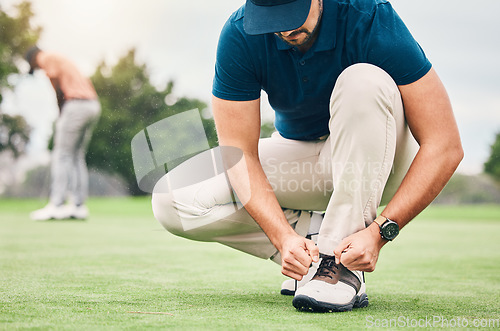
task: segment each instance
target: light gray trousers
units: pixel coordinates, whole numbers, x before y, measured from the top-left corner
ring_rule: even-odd
[[[88,171],[85,159],[86,150],[92,134],[92,132],[99,119],[101,110],[100,103],[96,100],[70,100],[65,102],[60,117],[57,119],[54,137],[54,145],[51,162],[51,185],[50,202],[56,205],[60,205],[64,203],[70,194],[75,204],[80,205],[84,203],[88,195]]]
[[[330,134],[326,139],[313,141],[300,141],[285,139],[276,133],[270,138],[259,140],[259,155],[263,168],[285,214],[290,223],[300,235],[305,235],[309,227],[311,211],[326,211],[319,233],[318,244],[321,253],[330,255],[343,238],[368,226],[376,217],[377,208],[391,199],[406,174],[418,148],[405,120],[401,96],[395,83],[389,75],[377,67],[367,64],[357,64],[348,68],[339,76],[331,97],[329,126]],[[172,190],[172,182],[179,180],[179,176],[189,176],[188,172],[181,171],[186,162],[161,178],[156,185],[152,197],[153,212],[158,221],[168,230],[177,235],[194,240],[218,242],[262,258],[274,258],[278,253],[265,234],[237,200],[233,199],[231,188],[226,176],[222,173],[200,182],[183,187],[175,186]],[[205,167],[212,167],[210,160]]]

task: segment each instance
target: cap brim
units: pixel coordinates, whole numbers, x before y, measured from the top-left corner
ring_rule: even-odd
[[[246,1],[243,23],[245,32],[250,35],[255,35],[287,31],[293,30],[298,28],[304,24],[308,16],[311,5],[311,0],[298,0],[286,4],[273,6],[257,6],[249,0]]]

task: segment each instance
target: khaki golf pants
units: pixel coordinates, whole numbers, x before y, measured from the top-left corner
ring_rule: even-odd
[[[299,141],[282,138],[278,133],[259,141],[259,155],[264,170],[288,221],[298,234],[306,236],[308,230],[312,211],[324,211],[325,215],[321,225],[317,244],[321,253],[330,255],[343,238],[365,228],[376,218],[377,208],[391,199],[406,174],[418,148],[405,120],[401,96],[395,83],[389,75],[377,67],[367,64],[356,64],[346,69],[339,77],[331,96],[329,129],[330,135],[314,141]],[[189,176],[189,171],[182,173],[182,163],[178,168],[162,177],[155,186],[152,197],[153,212],[158,221],[173,234],[194,240],[220,243],[262,258],[270,258],[279,263],[279,253],[258,225],[246,211],[235,196],[225,173],[214,171],[214,176],[188,185],[171,185],[175,180],[178,184],[181,177]],[[208,157],[197,163],[202,168],[212,168],[213,158]]]

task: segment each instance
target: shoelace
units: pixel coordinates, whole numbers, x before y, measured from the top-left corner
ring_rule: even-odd
[[[316,276],[320,276],[327,277],[333,279],[332,274],[331,276],[332,272],[335,276],[337,269],[338,271],[339,267],[335,262],[335,257],[325,257],[327,256],[323,257],[321,262],[316,273]]]

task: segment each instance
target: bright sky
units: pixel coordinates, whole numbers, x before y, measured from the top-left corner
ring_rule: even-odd
[[[193,0],[189,1],[157,0],[134,1],[128,0],[94,0],[78,1],[56,0],[33,0],[36,21],[44,30],[39,45],[43,49],[59,52],[73,59],[86,74],[91,75],[99,62],[103,60],[112,65],[131,48],[135,47],[140,61],[147,64],[154,83],[160,86],[173,79],[176,84],[174,92],[179,95],[199,98],[208,103],[210,99],[216,46],[220,29],[229,15],[242,4],[244,0]],[[500,66],[498,62],[500,55],[499,35],[500,31],[500,20],[496,17],[500,11],[500,0],[421,0],[417,1],[393,0],[392,3],[430,59],[449,92],[461,134],[466,155],[459,170],[466,173],[476,173],[482,171],[482,165],[487,158],[496,132],[500,132]],[[36,128],[32,150],[42,149],[57,112],[50,86],[41,72],[34,78],[18,77],[15,95],[7,96],[3,110],[25,114]],[[19,0],[0,0],[1,9],[7,10]],[[264,116],[273,117],[268,109]]]

